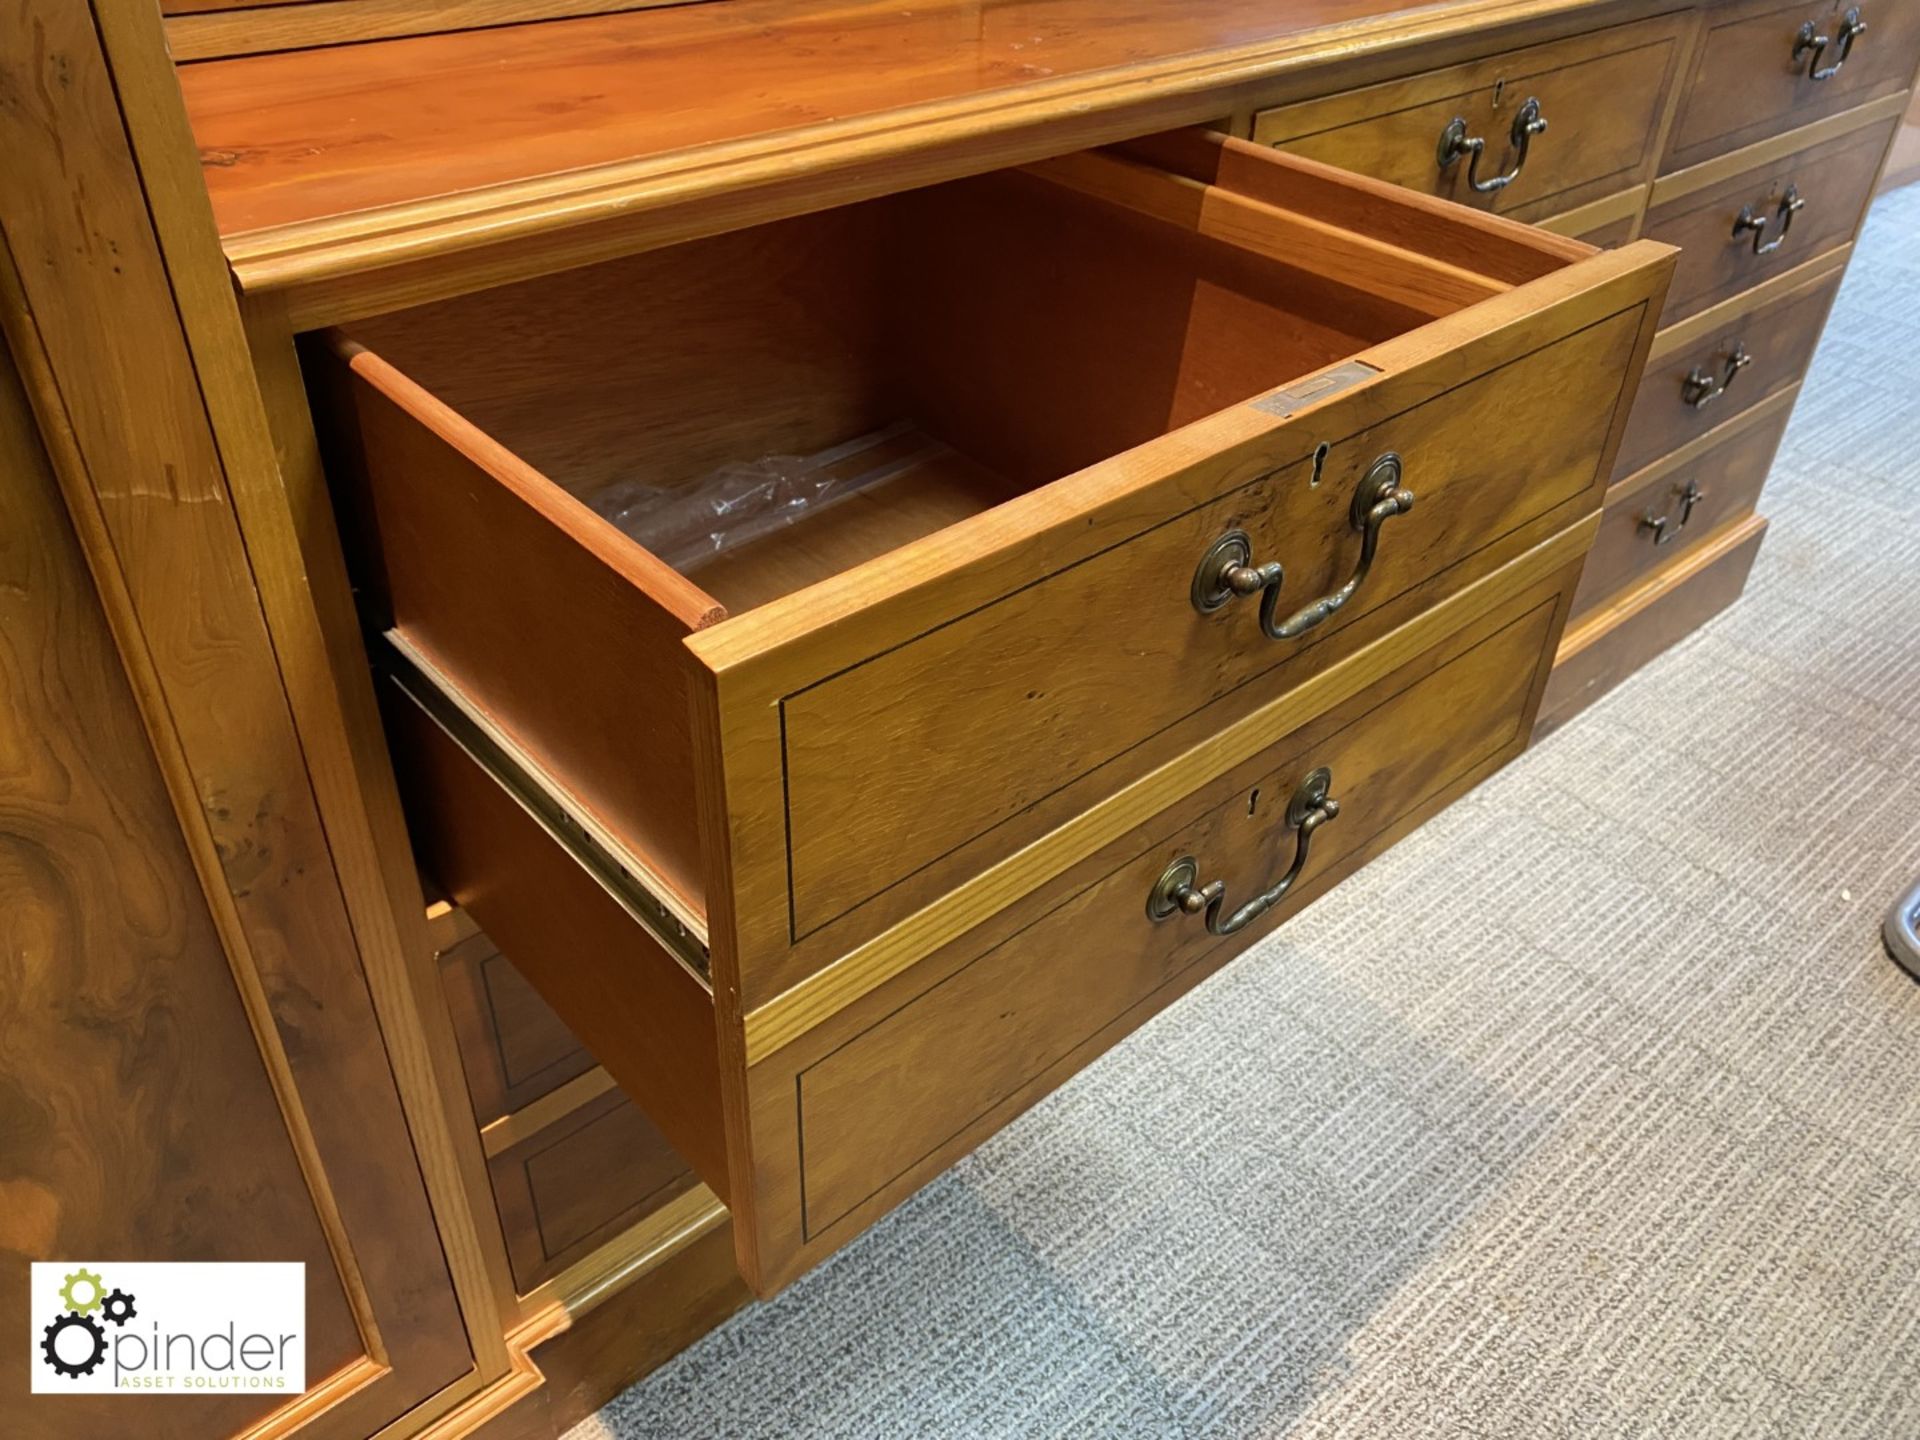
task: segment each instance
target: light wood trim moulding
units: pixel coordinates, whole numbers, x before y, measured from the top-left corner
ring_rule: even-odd
[[[707,1187],[697,1184],[521,1298],[523,1315],[503,1332],[508,1368],[491,1382],[471,1375],[380,1430],[371,1440],[467,1440],[474,1435],[494,1433],[487,1428],[548,1383],[531,1352],[568,1330],[579,1317],[668,1261],[713,1230],[729,1223],[729,1211]],[[518,1435],[523,1432],[511,1422],[504,1434]]]
[[[389,1373],[389,1366],[362,1355],[311,1386],[284,1406],[271,1412],[256,1424],[234,1434],[230,1440],[288,1440],[348,1397]]]
[[[1654,182],[1648,208],[1652,210],[1676,198],[1725,181],[1748,170],[1770,164],[1805,149],[1904,114],[1909,100],[1909,92],[1904,91],[1765,139],[1687,168],[1664,175]]]
[[[270,3],[242,8],[168,15],[164,23],[168,47],[176,63],[350,43],[697,3],[712,3],[708,0],[432,0],[314,0],[310,3]]]
[[[637,159],[628,160],[222,237],[234,280],[244,292],[287,290],[293,328],[304,330],[731,229],[1137,136],[1149,130],[1207,122],[1290,73],[1591,8],[1592,0],[1461,0],[1455,4],[1362,19],[1241,46],[1162,59]],[[370,276],[363,273],[423,261],[404,275]]]
[[[1091,808],[743,1017],[746,1064],[755,1066],[840,1009],[1166,807],[1191,789],[1195,774],[1221,774],[1321,712],[1351,697],[1472,617],[1491,593],[1508,594],[1550,574],[1589,548],[1601,518],[1597,511],[1420,615],[1382,639],[1297,686],[1278,699],[1163,764],[1126,789]]]
[[[471,1440],[491,1423],[546,1385],[545,1377],[524,1350],[516,1350],[503,1339],[507,1351],[503,1369],[494,1378],[484,1379],[476,1372],[378,1430],[368,1440]]]
[[[570,1323],[640,1276],[705,1234],[730,1222],[730,1211],[712,1190],[696,1182],[689,1190],[656,1209],[617,1236],[564,1269],[541,1288],[563,1308]]]
[[[1792,407],[1802,387],[1796,383],[1766,398],[1719,425],[1699,435],[1609,486],[1605,498],[1606,505],[1691,464],[1719,445],[1771,420]]]
[[[1844,270],[1854,246],[1850,242],[1750,288],[1658,332],[1649,355],[1649,366],[1669,355],[1713,335],[1748,314],[1767,305],[1815,290]]]
[[[483,1151],[491,1160],[564,1118],[571,1113],[615,1088],[615,1082],[603,1067],[596,1066],[522,1107],[490,1122],[480,1130]]]
[[[1620,220],[1642,215],[1649,187],[1643,183],[1537,222],[1536,227],[1553,234],[1574,238]],[[1640,237],[1637,224],[1631,239]]]

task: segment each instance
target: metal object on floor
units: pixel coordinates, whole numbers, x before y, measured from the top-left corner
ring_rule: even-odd
[[[1920,979],[1920,879],[1901,894],[1888,913],[1883,930],[1884,940],[1889,952],[1910,974]]]

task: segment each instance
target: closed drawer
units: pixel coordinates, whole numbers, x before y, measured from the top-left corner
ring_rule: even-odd
[[[423,862],[573,1025],[680,1155],[728,1199],[742,1273],[766,1292],[813,1264],[998,1124],[1231,954],[1516,752],[1527,735],[1597,517],[1587,517],[1293,691],[1239,720],[1015,857],[1000,890],[950,898],[916,951],[866,949],[743,1017],[723,987],[704,990],[671,961],[586,841],[542,809],[535,776],[512,769],[422,672],[396,662],[384,686],[398,771]],[[1173,859],[1191,853],[1197,892],[1220,880],[1226,893],[1214,922],[1171,903],[1149,918],[1149,895]],[[1336,815],[1312,795],[1290,807],[1304,779],[1321,768]],[[1294,878],[1269,906],[1243,907],[1289,872]]]
[[[1576,618],[1636,584],[1660,566],[1675,563],[1728,522],[1753,512],[1789,417],[1794,391],[1777,395],[1659,463],[1617,485],[1608,494],[1602,520],[1573,605]]]
[[[440,955],[441,972],[476,1118],[482,1127],[530,1105],[594,1068],[593,1057],[486,934],[470,935]]]
[[[1454,201],[1534,220],[1649,180],[1662,116],[1679,57],[1682,20],[1671,15],[1504,53],[1467,63],[1257,114],[1252,128],[1255,141]]]
[[[1645,219],[1644,235],[1681,248],[1662,323],[1675,322],[1849,243],[1864,215],[1885,150],[1898,120],[1897,116],[1701,187],[1663,198],[1672,183],[1684,183],[1686,176],[1661,184]]]
[[[1659,336],[1640,385],[1614,468],[1615,478],[1623,479],[1799,381],[1811,357],[1841,278],[1841,270],[1833,267],[1803,278],[1793,278],[1722,321],[1718,311],[1708,312]]]
[[[600,1096],[500,1152],[488,1155],[488,1167],[515,1287],[524,1296],[697,1184],[686,1163],[629,1098],[615,1091]]]
[[[1745,3],[1707,7],[1704,31],[1676,114],[1663,171],[1681,169],[1730,150],[1906,89],[1920,60],[1920,8],[1905,0],[1864,0],[1860,5],[1780,4],[1778,0],[1749,0]]]
[[[702,241],[367,323],[315,354],[360,582],[376,613],[564,789],[693,942],[720,955],[749,1010],[901,924],[1094,803],[1590,512],[1671,257],[1648,243],[1609,253],[1216,135],[1182,132]],[[667,528],[649,549],[593,511],[612,494]],[[741,494],[772,489],[777,501],[738,533]]]

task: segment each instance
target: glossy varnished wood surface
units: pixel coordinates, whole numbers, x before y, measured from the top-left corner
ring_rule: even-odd
[[[1647,364],[1616,459],[1614,478],[1622,481],[1670,452],[1720,426],[1753,405],[1797,383],[1811,357],[1841,278],[1840,266],[1824,261],[1790,272],[1660,332]],[[1725,376],[1729,357],[1742,348],[1750,359],[1716,397],[1697,407],[1686,400],[1689,377],[1697,371],[1716,378]]]
[[[884,0],[796,6],[788,0],[732,0],[725,5],[618,14],[188,66],[181,74],[222,232],[231,233],[569,169],[812,125],[902,107],[1301,34],[1412,7],[1406,0],[1317,0],[1281,6],[1246,0],[1016,0],[938,0],[909,8]]]
[[[1643,235],[1682,248],[1663,321],[1667,326],[1832,252],[1850,241],[1861,221],[1897,120],[1889,118],[1784,156],[1771,156],[1756,166],[1668,199],[1656,199],[1644,218]],[[1746,209],[1767,220],[1764,243],[1779,242],[1776,248],[1757,254],[1750,235],[1735,235],[1733,225]],[[1782,233],[1779,205],[1790,186],[1804,204]]]
[[[1543,686],[1587,535],[1571,530],[1533,556],[1542,567],[1514,566],[1425,637],[1404,644],[1409,626],[1369,653],[1392,652],[1356,690],[1306,706],[1268,732],[1266,744],[1196,785],[1190,773],[1046,887],[981,918],[979,926],[755,1064],[750,1073],[762,1284],[771,1287],[817,1261],[1329,885],[1395,841],[1519,750]],[[1290,836],[1262,832],[1302,770],[1321,762],[1352,778],[1352,805],[1315,842],[1327,847],[1283,904],[1235,937],[1213,940],[1189,917],[1153,927],[1145,917],[1145,892],[1167,860],[1189,849],[1243,894],[1291,859]],[[1457,690],[1418,683],[1440,664],[1489,662]],[[863,1069],[894,1106],[852,1124]]]
[[[1279,7],[1253,0],[1104,4],[1097,0],[947,0],[908,9],[873,0],[796,7],[785,0],[734,1],[190,64],[181,73],[227,254],[243,290],[288,292],[295,328],[304,329],[754,223],[1223,116],[1300,88],[1331,62],[1386,63],[1404,47],[1433,42],[1472,52],[1528,21],[1566,29],[1593,10],[1602,22],[1632,14],[1635,0],[1318,0]]]
[[[1811,57],[1793,58],[1793,48],[1801,26],[1809,20],[1830,37],[1853,2],[1797,4],[1792,0],[1735,0],[1707,11],[1676,117],[1663,170],[1673,171],[1779,132],[1903,90],[1910,82],[1920,50],[1920,5],[1911,0],[1862,0],[1860,8],[1868,27],[1837,72],[1824,80],[1810,79]],[[1838,49],[1831,46],[1821,59],[1831,65]]]
[[[343,44],[402,35],[434,34],[545,19],[608,13],[660,5],[716,3],[712,0],[164,0],[169,51],[180,61]]]
[[[1134,747],[1242,685],[1278,694],[1373,637],[1354,622],[1415,587],[1428,604],[1472,575],[1473,566],[1430,584],[1487,544],[1512,552],[1593,507],[1604,479],[1595,467],[1611,428],[1643,316],[1636,306],[1481,375],[1466,377],[1435,399],[1351,436],[1328,432],[1324,459],[1301,459],[783,701],[782,712],[795,934],[801,938],[892,885],[932,866],[915,888],[923,899],[1046,829],[1054,793]],[[1236,527],[1250,534],[1256,561],[1285,564],[1280,618],[1340,586],[1359,552],[1350,517],[1354,492],[1376,459],[1400,453],[1416,506],[1384,527],[1374,571],[1338,616],[1291,642],[1263,638],[1254,600],[1237,600],[1212,615],[1196,614],[1188,594],[1194,567],[1215,539]],[[950,855],[984,831],[1011,821],[990,850]],[[982,783],[981,766],[952,764],[968,753],[991,758],[992,783]]]

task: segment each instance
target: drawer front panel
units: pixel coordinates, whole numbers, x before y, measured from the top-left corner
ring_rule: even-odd
[[[949,888],[982,861],[951,852],[1233,690],[1258,680],[1261,695],[1276,694],[1353,649],[1355,621],[1526,525],[1563,525],[1599,501],[1597,468],[1641,321],[1638,310],[1618,313],[1357,434],[1334,440],[1323,456],[1276,471],[787,699],[781,707],[795,932],[802,937],[918,871],[929,870],[928,889]],[[1244,534],[1253,563],[1284,565],[1275,621],[1340,588],[1357,567],[1364,541],[1354,524],[1356,492],[1386,453],[1398,453],[1414,506],[1379,525],[1376,557],[1363,583],[1334,619],[1289,640],[1262,635],[1259,596],[1230,598],[1203,614],[1194,599],[1196,569],[1222,536]],[[1428,604],[1456,585],[1423,591]]]
[[[1675,170],[1906,88],[1920,59],[1920,7],[1907,0],[1863,0],[1858,6],[1848,3],[1781,4],[1778,0],[1752,0],[1748,3],[1707,9],[1705,31],[1677,111],[1664,170]],[[1868,27],[1849,43],[1846,39],[1848,11],[1854,11]],[[1827,44],[1818,49],[1802,40],[1810,25],[1813,39],[1826,36]],[[1813,76],[1837,64],[1838,68],[1818,80]]]
[[[798,1074],[801,1177],[807,1238],[816,1238],[949,1163],[955,1140],[1006,1120],[1005,1103],[1045,1075],[1048,1088],[1086,1060],[1085,1045],[1104,1031],[1107,1043],[1141,1023],[1204,956],[1218,962],[1269,931],[1304,900],[1351,869],[1398,820],[1491,768],[1523,743],[1565,599],[1536,592],[1495,612],[1234,771],[1197,803],[1191,798],[1142,830],[1103,873],[1056,897],[1024,928],[837,1044]],[[1150,918],[1150,896],[1182,856],[1193,859],[1195,884],[1223,883],[1220,923],[1292,869],[1299,877],[1285,897],[1230,936],[1214,936],[1204,915],[1177,909],[1160,920]],[[1305,847],[1289,807],[1306,778],[1324,766],[1338,815],[1310,825]]]
[[[594,1058],[485,933],[470,936],[441,956],[441,969],[477,1121],[483,1126],[532,1103],[594,1067]]]
[[[1695,550],[1708,535],[1755,508],[1791,411],[1791,404],[1775,404],[1757,424],[1735,422],[1732,433],[1686,464],[1655,467],[1643,483],[1628,482],[1610,497],[1574,603],[1576,617],[1642,580],[1660,566],[1671,564]]]
[[[1895,122],[1889,120],[1817,145],[1781,160],[1659,204],[1647,213],[1645,236],[1682,247],[1662,323],[1672,323],[1846,244],[1851,239],[1872,196],[1874,181]]]
[[[517,1292],[524,1295],[628,1226],[695,1185],[690,1169],[631,1100],[616,1092],[603,1096],[489,1160],[489,1169]]]
[[[1798,381],[1812,355],[1841,277],[1836,272],[1795,287],[1704,335],[1666,349],[1657,344],[1635,398],[1614,469],[1614,479],[1623,479]]]
[[[1652,152],[1677,55],[1677,25],[1664,19],[1536,46],[1401,80],[1262,113],[1254,119],[1254,140],[1436,196],[1529,219],[1564,210],[1649,178],[1654,157]],[[1531,99],[1547,128],[1529,136],[1523,161],[1516,138],[1522,110]],[[1485,141],[1482,154],[1442,145],[1454,122],[1463,139]],[[1494,190],[1476,191],[1507,171],[1518,171],[1510,182]],[[1444,147],[1455,155],[1442,165]]]

